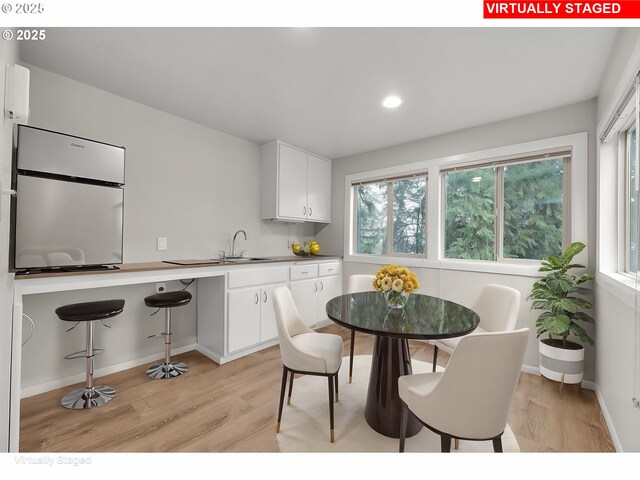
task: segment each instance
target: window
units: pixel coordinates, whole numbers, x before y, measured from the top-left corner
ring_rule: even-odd
[[[445,175],[445,258],[493,260],[495,252],[495,170],[491,168],[455,172]]]
[[[359,254],[399,256],[424,256],[426,249],[426,199],[427,181],[426,174],[422,173],[407,177],[379,180],[353,185],[355,200],[355,252]]]
[[[538,260],[548,256],[560,254],[569,237],[568,229],[569,195],[564,194],[569,184],[569,151],[512,159],[480,167],[476,166],[441,170],[443,174],[444,208],[444,258],[484,260],[512,260],[521,259]]]
[[[568,135],[406,163],[407,159],[404,149],[398,151],[399,155],[388,159],[389,166],[375,170],[352,173],[344,177],[344,261],[373,264],[398,263],[411,267],[510,274],[539,275],[540,259],[560,253],[571,241],[588,241],[588,136],[586,131]],[[589,254],[587,250],[581,254],[580,263],[585,264]],[[616,181],[622,182],[623,171],[616,169]],[[623,224],[608,214],[616,224]],[[413,150],[409,157],[416,157]]]

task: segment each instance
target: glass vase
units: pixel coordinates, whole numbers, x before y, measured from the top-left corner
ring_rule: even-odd
[[[385,300],[388,307],[394,309],[403,309],[407,302],[410,294],[404,291],[398,292],[391,290],[384,293]]]

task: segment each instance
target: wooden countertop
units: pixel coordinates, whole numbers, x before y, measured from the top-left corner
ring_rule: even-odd
[[[247,262],[224,262],[223,260],[209,259],[169,260],[166,262],[190,262],[186,264],[167,263],[164,261],[154,262],[132,263],[118,264],[118,269],[98,270],[58,271],[54,272],[32,273],[15,273],[15,279],[18,280],[37,278],[43,278],[60,277],[84,275],[100,275],[104,274],[142,272],[149,271],[222,266],[227,267],[272,263],[336,260],[342,259],[341,255],[311,255],[303,257],[293,255],[269,257],[263,260],[259,260]]]

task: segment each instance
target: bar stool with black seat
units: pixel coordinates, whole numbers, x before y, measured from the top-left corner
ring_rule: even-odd
[[[148,337],[164,336],[165,344],[165,355],[164,362],[152,365],[146,372],[149,377],[156,379],[165,379],[172,378],[188,373],[188,366],[182,362],[171,362],[171,337],[172,333],[171,328],[171,308],[187,305],[192,300],[192,295],[188,291],[180,290],[179,291],[165,292],[145,297],[145,304],[150,307],[161,309],[165,308],[165,332],[158,335],[152,335]]]
[[[118,315],[122,312],[125,302],[123,299],[88,302],[67,305],[57,308],[55,312],[61,320],[77,323],[67,331],[74,328],[80,322],[86,322],[86,349],[66,356],[65,359],[86,358],[86,382],[85,387],[66,394],[61,400],[61,404],[64,408],[75,409],[87,409],[104,405],[114,398],[116,391],[110,386],[94,386],[93,382],[94,366],[94,355],[102,353],[103,349],[94,349],[93,341],[94,335],[94,323]]]

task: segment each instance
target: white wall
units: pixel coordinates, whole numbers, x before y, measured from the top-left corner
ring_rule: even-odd
[[[326,252],[343,253],[344,231],[344,177],[349,174],[480,150],[586,131],[589,137],[589,167],[588,244],[595,247],[595,152],[596,100],[585,102],[510,120],[477,127],[419,141],[333,161],[332,182],[332,223],[318,231],[316,238]],[[525,300],[535,279],[531,277],[477,273],[447,270],[415,269],[421,281],[421,291],[436,294],[468,306],[473,305],[483,285],[490,283],[509,285],[519,289],[523,297],[517,327],[530,327],[533,331],[525,357],[525,365],[538,366],[538,355],[535,334],[535,320],[538,314],[531,312]],[[345,286],[348,275],[355,273],[374,273],[378,266],[345,262],[343,272]],[[594,380],[595,349],[587,347],[585,354],[585,379]],[[592,271],[595,266],[595,248],[589,248],[589,265]]]
[[[8,258],[10,227],[9,218],[10,204],[8,196],[0,195],[0,336],[0,452],[8,452],[8,437],[4,435],[8,428],[9,398],[9,391],[11,339],[13,275],[8,273]],[[9,188],[11,175],[12,141],[13,123],[4,118],[4,96],[3,92],[0,96],[0,114],[2,118],[2,129],[0,133],[0,182],[3,188]],[[17,61],[18,53],[17,42],[2,41],[0,45],[0,85],[4,93],[5,65],[13,65]]]
[[[606,69],[605,77],[602,80],[597,100],[598,102],[597,118],[599,122],[605,113],[606,107],[610,104],[621,75],[640,38],[640,28],[621,28],[619,32]]]
[[[288,225],[260,221],[260,154],[259,145],[197,124],[30,65],[26,65],[31,71],[31,114],[30,125],[63,132],[126,147],[124,251],[124,261],[128,263],[172,259],[199,258],[217,258],[219,248],[230,252],[232,235],[241,228],[247,231],[248,241],[241,240],[238,245],[250,255],[284,255],[290,253],[287,246]],[[299,240],[313,236],[313,225],[296,225],[293,229]],[[168,237],[168,251],[156,251],[157,236]]]
[[[625,451],[640,451],[640,409],[632,407],[632,398],[640,395],[639,373],[640,367],[640,319],[634,307],[638,300],[638,293],[632,288],[626,288],[600,276],[595,290],[596,300],[597,336],[596,381],[606,412],[613,427],[614,440],[619,448]],[[598,104],[598,126],[606,122],[618,101],[617,96],[621,95],[640,68],[640,29],[623,29],[617,40],[599,95]],[[608,163],[612,159],[599,155],[600,167],[600,186],[599,249],[599,263],[601,269],[610,270],[615,268],[617,250],[616,238],[618,214],[617,167]],[[609,142],[609,149],[616,149],[615,142]]]
[[[260,145],[208,128],[30,65],[26,65],[31,71],[31,125],[126,147],[124,245],[124,262],[128,263],[169,259],[218,258],[218,249],[231,250],[231,238],[237,229],[247,230],[247,241],[239,237],[238,247],[255,256],[270,256],[291,254],[286,244],[290,237],[299,241],[313,239],[313,224],[295,226],[260,221]],[[148,317],[152,310],[144,306],[143,298],[155,292],[154,284],[24,297],[24,312],[34,318],[37,328],[33,338],[24,346],[22,380],[25,389],[83,372],[83,362],[62,361],[64,355],[85,348],[80,330],[65,334],[66,325],[55,316],[54,311],[60,305],[96,299],[125,298],[125,312],[112,320],[113,330],[98,328],[96,341],[106,352],[96,359],[96,369],[164,352],[161,342],[146,339],[147,335],[160,332],[161,316]],[[174,310],[174,347],[189,345],[196,340],[196,284],[188,289],[195,295],[191,305]],[[168,237],[168,251],[156,251],[156,236]],[[179,283],[166,285],[170,289],[182,288]]]

